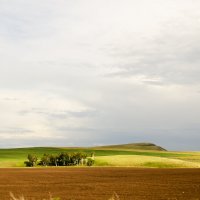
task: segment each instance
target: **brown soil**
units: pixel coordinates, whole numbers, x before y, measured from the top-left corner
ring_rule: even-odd
[[[159,199],[172,200],[200,200],[200,169],[145,169],[123,168],[90,168],[38,168],[34,169],[30,168],[14,169],[0,169],[0,200],[9,200],[9,192],[13,192],[17,196],[22,194],[29,199],[40,200],[49,196],[49,192],[55,197],[59,197],[63,200],[69,199],[78,200],[108,200],[115,191],[119,196],[121,200],[144,200],[148,199],[155,200]]]

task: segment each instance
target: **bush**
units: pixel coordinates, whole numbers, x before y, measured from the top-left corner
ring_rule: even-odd
[[[44,154],[39,163],[39,165],[46,166],[50,165],[50,155],[48,154]]]
[[[88,158],[87,162],[87,166],[91,166],[94,165],[94,159],[90,158]]]
[[[37,164],[37,160],[38,160],[37,156],[32,154],[28,154],[27,159],[28,157],[28,161],[25,161],[24,164],[28,167],[33,167]]]
[[[24,164],[28,167],[33,167],[37,164],[41,166],[69,166],[82,165],[92,166],[94,163],[94,158],[88,158],[87,160],[87,155],[86,153],[78,152],[73,152],[69,153],[65,152],[66,153],[55,154],[57,155],[43,154],[43,155],[38,163],[37,162],[38,159],[36,155],[30,154],[28,154],[28,161],[25,161]]]
[[[28,161],[26,161],[23,163],[27,166],[25,167],[31,167],[32,166],[30,162]]]

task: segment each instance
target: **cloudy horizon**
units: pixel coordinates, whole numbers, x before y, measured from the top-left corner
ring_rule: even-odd
[[[199,142],[200,138],[200,56],[200,1],[196,0],[140,0],[78,0],[74,1],[56,0],[27,0],[0,0],[0,117],[0,148],[35,146],[88,146],[140,142],[151,142],[170,150],[200,150]]]

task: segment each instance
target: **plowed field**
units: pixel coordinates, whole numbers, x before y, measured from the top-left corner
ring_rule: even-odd
[[[9,200],[9,192],[13,192],[17,196],[23,194],[28,199],[40,200],[49,197],[49,192],[55,197],[59,197],[63,200],[71,199],[76,200],[108,200],[115,191],[119,196],[121,200],[139,200],[148,199],[155,200],[159,199],[172,200],[196,200],[200,199],[200,169],[146,169],[124,168],[94,168],[89,168],[24,168],[0,169],[0,200]]]

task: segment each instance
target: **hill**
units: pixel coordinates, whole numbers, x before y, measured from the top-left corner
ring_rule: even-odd
[[[130,143],[128,144],[124,144],[114,145],[110,145],[95,147],[97,148],[112,149],[123,149],[138,150],[152,150],[161,151],[165,151],[167,150],[163,148],[152,143]]]
[[[22,148],[0,149],[0,167],[24,167],[24,161],[27,160],[27,154],[35,154],[40,158],[44,153],[49,154],[58,154],[64,152],[84,152],[90,155],[93,153],[95,154],[95,166],[118,166],[141,167],[171,168],[178,167],[200,167],[200,152],[177,152],[167,151],[161,147],[154,144],[148,143],[130,143],[132,144],[112,145],[97,147],[59,147],[42,147]]]

